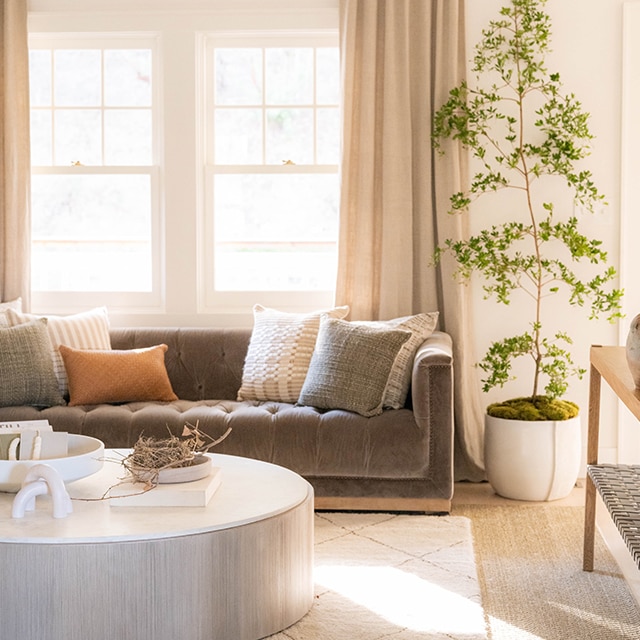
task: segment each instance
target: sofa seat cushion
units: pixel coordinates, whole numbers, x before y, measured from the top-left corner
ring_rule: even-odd
[[[45,418],[57,429],[96,437],[114,448],[131,448],[141,433],[146,436],[167,437],[169,428],[173,434],[180,434],[185,423],[197,424],[201,430],[213,437],[220,437],[229,426],[234,430],[213,452],[256,458],[290,468],[304,476],[322,476],[354,478],[367,477],[393,479],[422,478],[429,463],[428,443],[424,433],[417,427],[412,412],[406,409],[385,411],[379,416],[367,418],[342,410],[319,411],[313,408],[273,402],[215,400],[195,401],[179,400],[165,403],[142,402],[113,405],[86,405],[74,407],[53,407],[40,411],[27,407],[12,407],[0,409],[0,421]]]

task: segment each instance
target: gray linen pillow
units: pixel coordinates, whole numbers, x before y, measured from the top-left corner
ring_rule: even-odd
[[[438,312],[430,312],[411,316],[407,316],[385,321],[357,321],[358,324],[389,329],[403,329],[411,332],[411,336],[399,351],[391,371],[383,402],[384,407],[398,409],[404,407],[410,386],[414,359],[419,346],[432,334],[436,326],[438,318]]]
[[[411,332],[356,324],[324,316],[321,322],[316,345],[300,395],[299,404],[326,409],[345,409],[368,417],[382,413],[384,394],[392,367],[401,347],[411,337]]]
[[[39,319],[22,325],[6,328],[0,328],[0,406],[20,406],[24,405],[43,406],[64,405],[64,400],[59,391],[51,357],[51,346],[48,336],[46,319]]]

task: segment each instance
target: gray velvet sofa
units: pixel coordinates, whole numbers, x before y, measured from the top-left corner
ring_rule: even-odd
[[[287,467],[304,476],[315,488],[316,509],[378,510],[448,512],[453,490],[453,368],[450,336],[437,330],[419,348],[414,362],[411,387],[406,408],[385,410],[380,416],[368,417],[342,410],[319,410],[312,407],[273,402],[236,401],[252,329],[178,328],[111,328],[112,349],[132,349],[165,343],[168,347],[165,358],[168,375],[179,400],[170,402],[143,402],[109,405],[57,406],[41,409],[28,406],[0,408],[0,421],[47,418],[54,429],[94,436],[111,448],[132,447],[140,434],[165,438],[168,430],[179,435],[185,423],[198,424],[201,430],[214,437],[220,437],[229,426],[234,430],[213,452],[251,457]]]

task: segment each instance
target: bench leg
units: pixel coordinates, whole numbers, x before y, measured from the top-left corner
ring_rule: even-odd
[[[589,473],[589,465],[596,465],[598,460],[600,408],[601,384],[601,374],[592,363],[590,369],[589,392],[588,429],[587,454],[587,464],[585,500],[584,542],[583,555],[583,571],[593,571],[594,561],[595,527],[596,507],[596,490],[594,482]]]
[[[594,565],[595,522],[596,512],[596,489],[593,481],[587,472],[586,484],[585,505],[584,536],[583,559],[583,571],[593,571]]]

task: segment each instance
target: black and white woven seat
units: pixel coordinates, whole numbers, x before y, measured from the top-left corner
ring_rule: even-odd
[[[640,569],[640,465],[599,464],[588,466],[587,471],[603,501],[608,511],[637,565]]]

